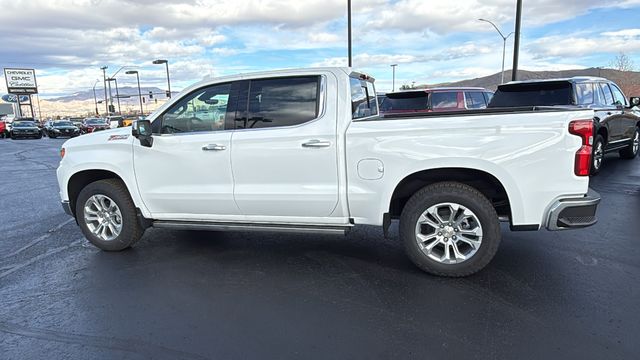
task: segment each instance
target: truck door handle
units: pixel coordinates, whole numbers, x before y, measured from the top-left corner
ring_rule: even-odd
[[[317,139],[313,139],[306,142],[302,144],[302,147],[311,148],[323,148],[331,146],[331,142],[329,141],[322,141]]]
[[[214,144],[209,144],[202,147],[203,152],[204,151],[221,151],[226,149],[226,146],[222,145]]]

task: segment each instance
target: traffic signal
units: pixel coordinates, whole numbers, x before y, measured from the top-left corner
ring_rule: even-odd
[[[149,91],[149,98],[152,99],[153,99],[153,92],[151,91]]]
[[[142,102],[145,103],[146,103],[146,98],[144,97],[142,97]]]
[[[166,96],[167,98],[171,98],[171,94],[170,91],[167,90],[166,92]]]
[[[108,108],[110,113],[115,113],[115,106],[113,105],[109,105]]]

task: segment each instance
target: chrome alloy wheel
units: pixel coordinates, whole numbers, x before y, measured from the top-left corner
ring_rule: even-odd
[[[434,205],[428,208],[418,219],[415,229],[416,240],[421,251],[431,259],[441,264],[456,264],[461,263],[473,257],[481,246],[483,235],[482,227],[476,215],[469,209],[459,204],[447,202]]]
[[[637,131],[636,130],[632,145],[633,154],[637,154],[640,146],[640,133]]]
[[[593,154],[593,166],[595,169],[599,169],[601,167],[604,155],[603,146],[602,142],[598,142]]]
[[[110,198],[104,195],[97,194],[92,196],[85,202],[84,209],[84,221],[90,231],[99,238],[104,241],[111,241],[118,237],[122,230],[122,215],[120,210],[116,203]]]

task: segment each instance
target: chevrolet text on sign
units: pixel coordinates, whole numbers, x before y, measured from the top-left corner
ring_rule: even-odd
[[[34,69],[23,69],[5,68],[4,73],[7,86],[8,92],[12,94],[38,94],[37,87],[36,78]]]

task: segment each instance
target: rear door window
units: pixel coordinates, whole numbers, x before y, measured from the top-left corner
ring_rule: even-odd
[[[482,92],[477,91],[475,92],[465,92],[465,97],[466,105],[467,109],[482,109],[486,108],[486,105],[485,98]]]
[[[318,117],[319,111],[320,76],[299,76],[293,77],[254,80],[250,82],[248,118],[245,125],[237,124],[240,128],[260,128],[290,126],[302,124]]]
[[[457,108],[458,106],[457,92],[435,92],[431,94],[431,106],[433,110],[444,109]]]
[[[609,105],[609,106],[614,104],[614,99],[608,84],[604,83],[600,83],[600,86],[604,94],[605,104],[605,105]]]

